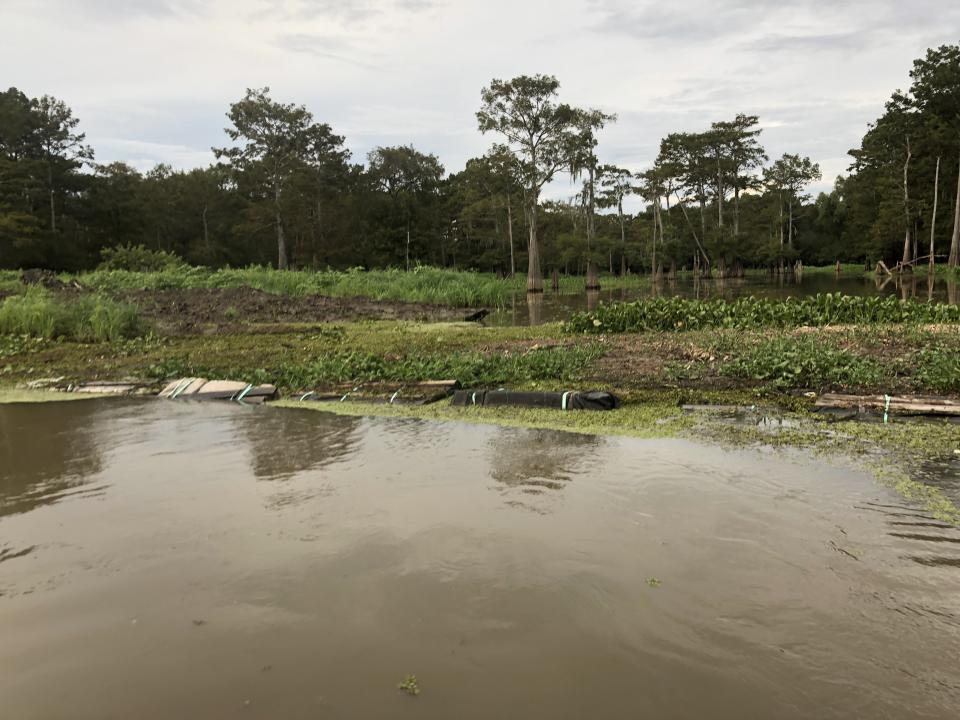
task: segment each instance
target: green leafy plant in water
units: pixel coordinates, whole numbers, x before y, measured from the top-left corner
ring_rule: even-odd
[[[861,357],[841,348],[832,347],[815,338],[785,336],[763,341],[747,350],[740,356],[720,366],[720,374],[732,377],[765,382],[773,388],[841,386],[846,387],[875,386],[884,380],[886,372],[883,366],[873,359]]]
[[[658,588],[662,585],[662,581],[655,577],[649,577],[646,581],[647,585],[652,588]]]
[[[416,676],[411,674],[412,675],[407,675],[403,681],[397,685],[397,688],[409,695],[416,696],[420,694],[420,688]]]
[[[760,328],[791,328],[805,326],[896,324],[907,323],[960,323],[960,306],[912,301],[903,301],[893,296],[857,296],[827,293],[803,298],[792,297],[781,299],[745,297],[730,301],[721,299],[703,300],[674,297],[648,299],[602,306],[593,311],[574,314],[565,326],[567,331],[577,333],[613,333],[659,331],[682,331],[715,328],[755,329]]]

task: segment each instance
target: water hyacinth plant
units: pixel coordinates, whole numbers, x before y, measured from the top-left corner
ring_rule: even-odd
[[[960,323],[960,306],[912,301],[903,301],[891,296],[858,296],[828,293],[804,298],[768,299],[749,296],[730,301],[721,299],[703,300],[680,298],[659,298],[600,306],[597,310],[575,314],[566,325],[567,331],[577,333],[615,333],[657,331],[680,331],[716,328],[753,329],[764,328],[787,328],[807,326],[890,324],[909,323]]]

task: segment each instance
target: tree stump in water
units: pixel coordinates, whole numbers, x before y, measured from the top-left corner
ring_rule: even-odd
[[[559,276],[557,270],[553,270],[552,275],[552,288],[554,292],[559,292]]]
[[[591,260],[587,265],[586,288],[588,290],[600,290],[600,285],[597,267]]]

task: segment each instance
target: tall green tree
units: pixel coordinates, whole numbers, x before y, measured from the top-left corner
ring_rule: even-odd
[[[212,148],[217,158],[226,160],[231,171],[253,181],[254,190],[271,204],[277,245],[277,268],[287,270],[289,261],[285,231],[283,199],[295,175],[303,166],[308,153],[314,116],[302,106],[275,102],[269,95],[269,87],[259,89],[249,89],[241,100],[232,104],[227,116],[233,125],[224,130],[230,139],[240,145],[223,148]]]
[[[808,158],[793,154],[785,154],[765,171],[765,178],[768,189],[778,197],[779,209],[779,235],[781,248],[784,244],[783,215],[784,203],[788,209],[786,240],[787,247],[794,248],[794,206],[808,198],[803,191],[813,182],[821,179],[820,167]]]
[[[435,155],[422,153],[411,146],[377,147],[368,156],[368,172],[376,186],[390,196],[399,215],[405,231],[405,268],[410,271],[411,225],[417,205],[429,196],[437,194],[445,170]]]
[[[481,91],[481,108],[476,115],[481,133],[495,132],[501,135],[518,160],[518,168],[525,192],[525,210],[529,231],[527,292],[543,292],[543,282],[537,233],[539,200],[542,189],[561,169],[569,167],[578,143],[578,112],[567,104],[558,102],[559,81],[553,76],[542,75],[528,76],[523,75],[508,81],[495,79]]]
[[[63,102],[49,95],[45,95],[35,102],[35,113],[37,120],[35,135],[41,158],[45,168],[47,191],[49,202],[50,232],[57,233],[57,197],[65,188],[65,179],[86,163],[92,162],[94,156],[92,148],[84,144],[86,134],[75,131],[80,121],[72,115],[72,110]]]

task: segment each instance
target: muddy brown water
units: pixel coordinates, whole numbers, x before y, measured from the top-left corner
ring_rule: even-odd
[[[957,718],[960,711],[960,532],[915,509],[859,471],[797,453],[727,449],[689,441],[597,438],[549,431],[342,417],[317,412],[171,401],[94,401],[0,406],[0,716],[10,720],[120,718]],[[410,698],[395,687],[408,674],[416,674],[422,693]]]

